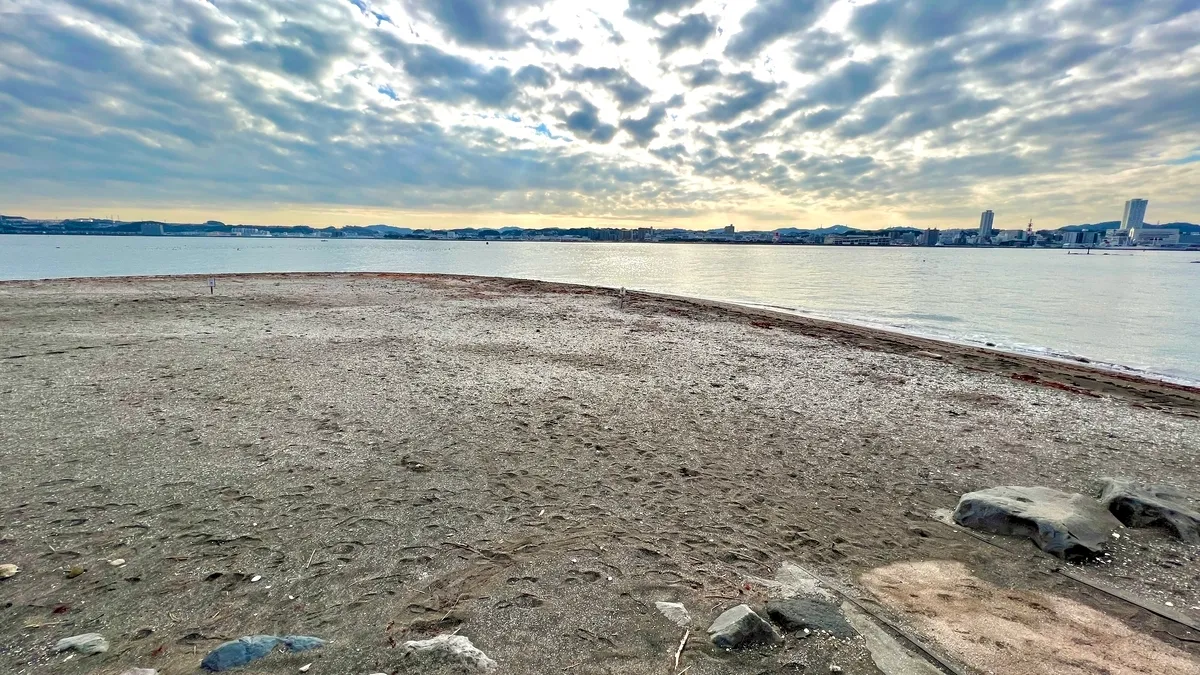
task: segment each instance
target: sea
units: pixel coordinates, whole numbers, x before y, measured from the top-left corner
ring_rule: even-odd
[[[0,235],[0,280],[18,280],[94,276],[371,271],[469,274],[600,285],[736,302],[952,341],[1056,358],[1085,358],[1099,365],[1189,384],[1200,384],[1200,252],[1064,250],[687,244],[424,241],[348,239]],[[3,298],[0,294],[0,328],[3,323]]]

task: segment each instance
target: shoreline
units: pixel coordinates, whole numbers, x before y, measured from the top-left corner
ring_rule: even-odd
[[[1173,381],[1166,376],[1142,372],[1122,372],[1120,364],[1081,363],[1070,359],[973,345],[891,329],[729,301],[627,289],[627,297],[644,302],[674,304],[743,319],[760,328],[782,328],[813,337],[824,337],[866,349],[903,354],[952,363],[973,370],[1006,371],[1011,379],[1088,396],[1116,396],[1130,401],[1133,405],[1200,418],[1200,385]],[[617,298],[621,289],[603,286],[507,277],[459,274],[391,272],[254,272],[216,275],[220,280],[237,283],[238,279],[366,279],[375,278],[418,281],[433,279],[476,281],[509,284],[514,288],[533,285],[544,291],[610,295]],[[26,280],[0,280],[0,288],[69,283],[118,283],[164,281],[208,280],[213,274],[180,274],[49,278]]]

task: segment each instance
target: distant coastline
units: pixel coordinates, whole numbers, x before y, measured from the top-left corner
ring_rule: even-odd
[[[591,242],[634,243],[699,243],[886,247],[891,246],[964,248],[1053,248],[1119,250],[1200,250],[1200,225],[1189,223],[1171,223],[1154,226],[1179,231],[1179,243],[1172,246],[1123,246],[1071,243],[1071,233],[1104,233],[1119,226],[1119,221],[1066,226],[1055,229],[997,231],[1007,236],[988,243],[972,243],[968,236],[975,228],[925,229],[898,227],[870,230],[841,225],[812,229],[786,227],[768,231],[737,231],[733,225],[711,230],[640,228],[552,228],[529,229],[517,227],[490,228],[416,229],[384,225],[327,227],[234,225],[212,220],[201,223],[173,223],[149,220],[79,219],[49,220],[0,215],[0,234],[98,236],[219,237],[460,241]]]

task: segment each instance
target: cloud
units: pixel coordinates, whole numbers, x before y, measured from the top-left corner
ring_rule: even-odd
[[[778,83],[756,80],[750,73],[744,72],[728,77],[728,82],[734,86],[735,91],[719,94],[700,117],[701,120],[723,123],[733,121],[744,113],[758,108],[774,96],[778,88]]]
[[[571,38],[573,39],[558,41],[554,43],[554,47],[557,52],[574,56],[578,54],[582,48],[582,43],[579,39]]]
[[[850,29],[860,37],[870,42],[878,42],[886,36],[912,45],[927,44],[950,36],[959,35],[981,20],[1034,4],[1034,0],[992,0],[959,4],[942,2],[935,0],[879,0],[856,8],[850,22]]]
[[[410,5],[415,12],[433,22],[451,39],[463,45],[501,49],[511,49],[525,44],[529,39],[528,34],[512,23],[508,15],[515,9],[543,4],[542,0],[411,0]]]
[[[567,128],[579,138],[602,144],[610,142],[617,132],[617,127],[600,121],[598,108],[588,100],[578,97],[576,101],[576,109],[563,115],[562,118]]]
[[[553,84],[554,80],[553,76],[545,69],[536,65],[527,65],[520,68],[514,76],[514,80],[519,84],[530,87],[545,89],[549,87]]]
[[[852,45],[842,37],[820,29],[810,31],[803,36],[792,49],[795,55],[794,65],[798,71],[807,72],[820,70],[830,63],[849,55]]]
[[[652,155],[665,162],[680,163],[689,155],[684,145],[678,144],[651,149],[649,151]]]
[[[690,9],[700,1],[698,0],[629,0],[625,16],[635,21],[649,24],[653,24],[655,20],[660,14],[681,12]]]
[[[709,17],[701,12],[684,16],[680,21],[668,27],[656,41],[660,52],[665,56],[685,47],[702,47],[714,34],[716,30],[716,23]]]
[[[849,62],[838,70],[808,86],[805,91],[807,99],[813,103],[836,107],[842,107],[854,104],[880,89],[886,81],[885,76],[892,61],[890,57],[880,56],[868,62]]]
[[[564,79],[578,83],[588,83],[604,87],[616,100],[620,108],[625,109],[639,104],[646,100],[651,94],[651,90],[640,83],[622,69],[607,67],[585,67],[579,66],[563,74]]]
[[[625,41],[624,37],[619,33],[611,22],[601,17],[597,16],[596,19],[598,23],[609,35],[609,41],[613,44],[620,45],[624,43]]]
[[[743,16],[740,26],[740,31],[733,35],[725,49],[725,55],[730,58],[744,60],[753,57],[764,48],[783,36],[809,28],[819,19],[829,5],[828,0],[759,0],[758,4]]]
[[[688,87],[697,88],[717,83],[722,77],[719,61],[709,59],[696,64],[680,67],[677,72],[681,75],[684,82]]]
[[[519,90],[511,72],[505,67],[486,68],[469,60],[449,54],[429,45],[407,43],[391,39],[392,52],[400,57],[405,72],[415,79],[415,92],[420,96],[436,101],[454,103],[471,100],[488,107],[499,108],[511,106],[517,98]]]
[[[636,144],[644,147],[658,137],[656,128],[666,118],[667,104],[653,105],[643,118],[627,118],[620,121],[620,128],[628,133],[633,137]]]

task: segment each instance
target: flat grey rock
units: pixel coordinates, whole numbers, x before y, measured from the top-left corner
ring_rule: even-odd
[[[787,631],[794,632],[806,629],[813,631],[823,631],[840,638],[856,637],[858,633],[849,624],[838,606],[821,600],[798,597],[784,600],[773,600],[767,603],[765,610],[768,617],[777,625]]]
[[[1106,550],[1112,532],[1121,527],[1121,523],[1097,500],[1077,493],[1069,493],[1042,487],[1024,487],[1011,486],[986,489],[963,495],[953,514],[954,521],[963,526],[996,534],[1030,537],[1044,551],[1069,561],[1082,561],[1102,555]]]
[[[430,639],[406,642],[402,646],[402,657],[406,664],[428,669],[439,668],[451,668],[466,673],[489,673],[497,668],[496,662],[474,646],[466,636],[453,634],[444,634]]]
[[[680,627],[685,628],[689,626],[691,622],[691,617],[685,606],[680,603],[657,601],[655,605],[659,612],[670,621]]]
[[[95,633],[88,633],[65,638],[58,641],[54,647],[54,652],[60,652],[72,650],[84,655],[92,655],[107,652],[109,648],[109,644],[105,638],[99,634]]]
[[[1128,527],[1164,527],[1176,537],[1190,544],[1200,544],[1200,514],[1191,508],[1185,496],[1170,488],[1160,486],[1136,484],[1131,480],[1104,478],[1104,487],[1099,500],[1115,517]]]
[[[728,649],[739,649],[755,646],[777,644],[783,640],[772,625],[757,614],[748,606],[744,604],[729,608],[717,618],[708,629],[710,639],[716,647]]]

